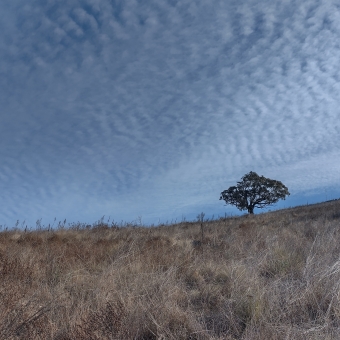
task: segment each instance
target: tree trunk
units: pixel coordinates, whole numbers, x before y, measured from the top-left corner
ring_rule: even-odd
[[[248,206],[247,209],[248,209],[248,213],[250,214],[254,214],[254,207],[252,206]]]

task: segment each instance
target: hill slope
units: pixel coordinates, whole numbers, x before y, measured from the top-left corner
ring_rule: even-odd
[[[14,230],[0,233],[0,339],[231,339],[340,339],[340,200],[319,204],[282,210],[264,214],[215,220],[203,223],[203,237],[200,223],[190,222],[152,228],[132,227],[121,228],[99,224],[88,228],[75,224],[69,229],[25,231]]]

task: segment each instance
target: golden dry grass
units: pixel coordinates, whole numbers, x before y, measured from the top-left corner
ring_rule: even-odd
[[[149,228],[127,226],[123,228],[111,227],[102,223],[88,228],[75,224],[68,229],[26,231],[14,230],[0,232],[0,339],[53,339],[57,340],[80,339],[156,339],[274,339],[340,339],[340,200],[326,203],[283,210],[264,214],[204,222],[204,238],[202,243],[200,222],[185,222],[174,225]]]

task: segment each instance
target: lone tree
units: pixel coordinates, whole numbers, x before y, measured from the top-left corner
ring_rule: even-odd
[[[278,200],[283,199],[290,194],[287,187],[281,182],[260,176],[256,173],[252,171],[242,177],[241,181],[237,182],[237,186],[232,186],[228,189],[221,192],[220,200],[224,200],[228,204],[235,205],[240,210],[247,210],[249,214],[254,214],[254,208],[264,208],[264,207],[278,202]]]

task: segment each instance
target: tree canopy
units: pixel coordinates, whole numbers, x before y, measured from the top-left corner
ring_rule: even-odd
[[[270,179],[263,176],[259,176],[256,172],[250,172],[243,176],[236,186],[232,186],[221,192],[220,200],[224,200],[226,204],[235,205],[240,210],[247,210],[249,214],[254,214],[254,208],[263,208],[277,202],[281,199],[285,199],[287,195],[290,195],[287,187],[280,181]]]

